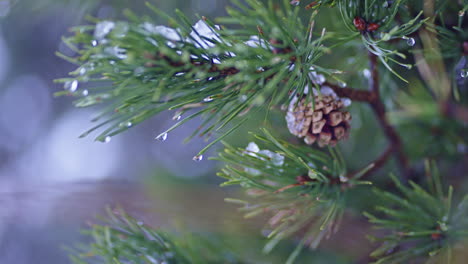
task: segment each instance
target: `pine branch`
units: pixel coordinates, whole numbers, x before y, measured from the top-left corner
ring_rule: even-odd
[[[329,237],[337,231],[346,206],[348,191],[358,185],[371,183],[362,181],[358,177],[352,178],[346,177],[347,173],[344,162],[338,150],[330,148],[329,153],[311,148],[307,146],[299,146],[274,138],[268,131],[264,130],[265,136],[254,136],[262,145],[251,142],[246,149],[239,149],[226,145],[226,150],[216,159],[228,164],[218,176],[228,179],[222,186],[235,185],[240,185],[252,199],[252,202],[233,199],[226,200],[243,205],[240,210],[247,212],[245,217],[252,217],[262,214],[271,214],[267,227],[270,231],[268,237],[269,241],[264,248],[264,252],[270,252],[281,240],[297,236],[300,240],[295,250],[288,259],[287,263],[293,263],[298,256],[303,247],[317,248],[324,238]],[[356,173],[364,175],[368,168]]]
[[[328,37],[323,29],[320,34],[313,34],[314,11],[307,22],[300,18],[298,9],[291,6],[301,1],[283,1],[281,6],[270,0],[265,4],[255,0],[233,1],[235,7],[227,9],[229,16],[216,20],[222,27],[205,18],[193,25],[179,11],[175,19],[148,5],[158,15],[166,18],[171,27],[156,26],[147,19],[128,13],[128,21],[94,21],[93,25],[73,28],[75,35],[63,40],[78,56],[70,58],[59,54],[62,58],[79,65],[70,77],[60,80],[68,90],[57,94],[79,97],[75,106],[84,107],[105,103],[107,108],[96,120],[105,120],[82,135],[106,127],[96,139],[104,141],[163,111],[176,110],[174,117],[176,123],[156,138],[165,140],[168,133],[195,117],[204,116],[203,124],[192,134],[209,137],[213,132],[219,135],[193,159],[200,160],[204,151],[240,126],[246,120],[242,118],[253,108],[288,105],[287,124],[292,134],[304,139],[307,144],[334,145],[341,139],[346,138],[350,129],[350,113],[344,110],[345,97],[355,101],[369,104],[388,142],[386,150],[370,164],[357,172],[349,173],[338,149],[319,150],[277,139],[264,128],[264,134],[255,136],[261,147],[253,141],[245,150],[226,145],[226,150],[217,159],[228,164],[218,175],[228,180],[222,185],[240,185],[251,198],[247,201],[226,199],[242,205],[247,218],[266,213],[271,216],[267,224],[269,235],[264,251],[269,252],[283,239],[299,237],[299,243],[286,262],[293,263],[305,245],[316,249],[322,240],[336,232],[347,206],[350,190],[359,185],[371,183],[362,180],[383,167],[394,153],[406,184],[413,175],[400,136],[390,121],[380,93],[379,62],[399,78],[403,79],[388,63],[393,62],[407,68],[412,67],[395,60],[406,56],[397,50],[389,47],[390,41],[406,40],[411,47],[415,40],[409,37],[426,22],[421,13],[404,17],[407,1],[403,0],[382,3],[378,1],[320,0],[306,6],[314,9],[337,4],[345,25],[352,34],[333,48],[359,37],[368,51],[371,77],[368,90],[359,90],[327,82],[322,74],[337,80],[338,70],[322,68],[314,62],[329,50],[322,44]],[[388,243],[372,254],[382,263],[409,259],[452,245],[452,240],[462,239],[468,234],[466,220],[466,199],[453,217],[453,231],[449,223],[451,192],[447,204],[439,185],[431,195],[413,182],[410,188],[394,179],[402,196],[376,191],[387,201],[377,209],[386,214],[386,220],[368,214],[370,221],[385,229],[397,231],[382,239]],[[87,249],[82,259],[96,258],[93,263],[147,263],[174,258],[177,263],[239,263],[224,254],[221,249],[205,252],[203,239],[182,243],[180,238],[162,233],[140,224],[129,217],[111,215],[113,225],[93,228],[96,243]],[[460,116],[465,113],[456,108],[446,108],[443,114]],[[87,90],[79,90],[80,82],[95,85]],[[451,33],[436,27],[436,31],[451,37]],[[464,32],[455,34],[459,40],[465,36]],[[387,253],[401,245],[401,249]],[[416,247],[410,244],[417,239]]]
[[[342,0],[337,2],[345,26],[353,33],[352,37],[356,37],[360,36],[364,45],[368,51],[378,57],[383,65],[392,73],[403,81],[407,82],[404,78],[397,73],[389,64],[390,61],[408,69],[412,67],[412,65],[402,63],[393,57],[403,59],[407,58],[404,54],[396,50],[386,47],[386,43],[392,40],[401,39],[407,40],[410,46],[414,45],[414,39],[408,36],[419,29],[429,18],[421,19],[423,12],[421,12],[414,17],[410,17],[406,23],[396,24],[395,18],[400,8],[406,4],[407,0],[400,0],[382,3],[378,1],[364,1]]]
[[[453,190],[451,186],[446,197],[443,193],[440,178],[434,164],[428,166],[429,188],[424,188],[410,181],[410,187],[406,186],[392,176],[394,182],[401,194],[395,194],[375,189],[375,193],[382,199],[381,206],[376,207],[377,212],[384,214],[381,218],[368,213],[366,215],[376,228],[388,230],[392,232],[380,237],[372,237],[373,240],[381,243],[380,247],[371,254],[376,264],[397,263],[407,263],[419,258],[436,258],[436,263],[451,263],[452,248],[468,239],[468,206],[468,197],[464,197],[458,206],[452,206],[453,200]]]
[[[73,254],[72,259],[75,264],[139,264],[170,263],[185,264],[226,263],[238,264],[243,263],[219,245],[216,246],[207,239],[199,235],[193,234],[185,234],[181,236],[175,236],[160,230],[156,230],[133,218],[127,214],[121,209],[112,210],[108,209],[108,214],[103,225],[93,225],[91,229],[85,233],[93,238],[94,243],[85,246],[81,246],[71,250]]]
[[[318,67],[314,63],[326,50],[322,43],[325,38],[324,32],[318,37],[312,36],[314,13],[306,23],[297,15],[298,11],[285,1],[282,9],[273,8],[272,3],[265,5],[254,0],[250,0],[245,4],[233,1],[239,8],[228,8],[229,16],[218,20],[225,25],[233,24],[244,28],[231,29],[219,26],[204,18],[192,26],[186,17],[179,13],[177,19],[172,18],[153,7],[148,7],[158,15],[167,17],[173,28],[155,25],[132,14],[128,15],[129,21],[96,21],[96,25],[75,27],[75,36],[63,40],[78,53],[77,57],[67,59],[79,64],[78,69],[71,73],[72,77],[59,80],[67,90],[56,94],[80,97],[75,104],[79,107],[86,107],[107,102],[108,108],[95,120],[106,119],[82,135],[86,136],[97,129],[107,127],[96,139],[104,141],[165,110],[178,110],[175,119],[179,122],[156,137],[164,140],[169,132],[197,116],[205,116],[206,120],[193,135],[207,136],[215,132],[220,133],[219,140],[227,133],[225,128],[240,115],[252,109],[288,102],[291,90],[302,93],[306,84],[310,83],[307,73],[313,68],[329,74],[333,71]],[[101,86],[79,91],[80,82],[90,82]],[[193,115],[183,116],[189,110],[196,110]],[[111,85],[102,87],[103,82]]]

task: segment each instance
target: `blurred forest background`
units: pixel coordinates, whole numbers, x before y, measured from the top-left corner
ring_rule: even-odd
[[[101,19],[122,17],[122,9],[129,8],[140,14],[150,14],[142,0],[127,1],[123,0],[0,0],[0,264],[69,263],[66,251],[61,248],[84,240],[79,231],[108,205],[120,205],[136,217],[154,227],[180,226],[184,229],[199,231],[224,231],[232,246],[264,263],[280,263],[274,255],[259,257],[263,241],[256,220],[243,220],[241,214],[236,212],[236,206],[224,203],[223,198],[235,196],[236,189],[217,188],[221,180],[214,176],[220,165],[213,161],[192,162],[192,158],[207,142],[197,139],[183,145],[183,139],[190,135],[199,120],[193,120],[170,134],[166,142],[155,141],[154,137],[174,123],[172,111],[156,117],[107,143],[94,142],[92,137],[78,139],[79,135],[90,127],[93,110],[73,109],[72,99],[53,98],[52,94],[64,88],[60,85],[53,83],[54,79],[66,76],[75,67],[54,55],[57,50],[68,55],[74,55],[60,40],[72,25],[87,24],[86,15]],[[365,165],[380,153],[386,142],[369,108],[353,103],[352,139],[341,145],[351,171]],[[349,263],[349,260],[369,252],[371,247],[365,237],[348,237],[345,231],[350,227],[367,233],[368,226],[360,215],[344,224],[336,238],[341,238],[340,243],[332,239],[325,244],[310,263]],[[323,59],[328,64],[338,65],[347,72],[343,77],[352,87],[366,87],[368,73],[365,49],[352,47],[344,53],[334,53]],[[213,18],[224,15],[228,0],[152,0],[157,7],[171,14],[178,7],[195,22],[198,14]],[[462,175],[466,168],[458,154],[463,154],[466,161],[467,146],[454,142],[444,153],[455,153],[456,158],[447,161],[453,176]],[[265,115],[261,113],[256,120],[245,126],[229,139],[234,145],[245,146],[249,142],[245,132],[255,129],[259,120],[264,121]],[[394,93],[404,84],[386,72],[381,78],[386,84],[383,95]],[[338,15],[335,11],[322,11],[317,22],[320,28],[333,24]],[[414,81],[416,70],[399,70],[404,77],[420,88],[421,83]],[[433,144],[435,139],[414,131],[414,136],[423,144]],[[284,114],[277,110],[268,116],[278,124],[284,124]],[[451,177],[449,181],[459,183],[457,187],[462,194],[468,185],[458,177]],[[355,208],[364,207],[367,197],[358,196],[354,202]],[[410,157],[418,158],[428,149],[413,148]],[[286,246],[277,250],[279,255],[292,249]],[[279,127],[279,133],[287,134],[286,127]],[[387,105],[392,106],[395,102],[387,100]],[[166,23],[154,17],[155,22]],[[387,174],[381,171],[376,177]],[[404,41],[398,45],[407,46]]]

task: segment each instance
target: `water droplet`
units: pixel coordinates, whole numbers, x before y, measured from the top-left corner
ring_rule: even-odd
[[[326,80],[325,76],[321,74],[320,74],[318,75],[317,76],[317,80],[316,80],[318,84],[323,84]]]
[[[202,161],[203,159],[203,155],[196,155],[198,156],[194,156],[193,159],[195,161]]]
[[[168,134],[166,133],[164,133],[159,135],[155,138],[160,141],[164,141],[167,140]]]
[[[368,79],[371,77],[371,71],[368,69],[364,69],[362,72],[363,76]]]
[[[177,121],[181,120],[182,117],[180,112],[176,112],[174,116],[173,115],[172,120]]]
[[[174,75],[176,76],[181,76],[185,75],[185,72],[179,72]]]
[[[138,220],[137,225],[142,226],[144,225],[144,222],[140,221],[139,222]]]
[[[111,141],[111,137],[110,136],[107,136],[106,138],[105,136],[104,143],[109,143]]]
[[[115,47],[106,47],[104,50],[105,53],[111,56],[121,59],[126,59],[127,57],[126,50],[117,46],[113,46]]]
[[[339,178],[342,183],[345,183],[349,181],[350,180],[346,177],[342,175],[340,175]]]
[[[465,11],[464,10],[460,10],[458,13],[459,18],[460,17],[463,17],[465,15]]]
[[[248,96],[246,95],[242,95],[239,97],[239,101],[242,102],[246,102],[248,98]]]
[[[133,125],[132,122],[121,122],[119,125],[119,127],[123,127],[121,128],[127,127],[128,128],[132,126]]]
[[[463,78],[467,78],[468,76],[468,69],[461,69],[460,72],[460,76]]]
[[[134,70],[134,74],[135,76],[139,76],[143,75],[144,71],[145,73],[145,68],[143,67],[138,67]]]
[[[300,4],[300,0],[292,0],[290,3],[291,5],[298,6]]]
[[[413,46],[414,46],[416,42],[414,38],[408,38],[407,41],[407,45],[412,47]]]
[[[213,96],[210,96],[205,98],[202,100],[205,102],[210,102],[214,100]]]
[[[82,96],[88,96],[89,92],[89,91],[85,89],[85,90],[82,91]]]
[[[97,23],[95,28],[94,37],[98,40],[104,39],[110,32],[115,26],[115,23],[111,21],[102,21],[98,23]]]
[[[77,90],[78,86],[78,84],[79,84],[77,80],[72,80],[74,81],[68,81],[64,83],[64,88],[65,90],[69,90],[71,92],[75,92]]]
[[[339,85],[340,87],[345,88],[347,85],[347,83],[345,82],[340,82]]]
[[[402,66],[408,69],[412,69],[412,65],[410,64],[403,64]]]
[[[341,101],[342,102],[344,107],[349,107],[351,105],[352,101],[351,99],[347,98],[342,98]]]
[[[122,38],[125,37],[128,32],[129,28],[128,23],[124,22],[117,22],[117,23],[113,31],[113,35],[118,38]]]
[[[114,65],[115,65],[116,62],[114,60],[110,60],[109,63],[109,64]]]
[[[448,228],[447,224],[443,223],[440,223],[439,226],[442,231],[447,231],[448,229]]]
[[[98,41],[96,40],[92,40],[91,44],[94,48],[95,47],[98,45]]]
[[[88,70],[84,67],[81,67],[79,71],[80,76],[81,75],[85,75],[87,71]]]

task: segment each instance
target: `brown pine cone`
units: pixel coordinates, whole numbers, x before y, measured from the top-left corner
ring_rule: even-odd
[[[315,107],[312,102],[306,103],[306,99],[304,98],[297,102],[298,98],[292,100],[288,108],[286,119],[288,128],[291,133],[300,138],[304,138],[304,142],[309,145],[312,145],[315,141],[321,147],[328,145],[335,146],[339,140],[345,139],[349,136],[351,116],[349,112],[342,110],[344,105],[340,98],[336,98],[330,95],[319,95],[315,97]]]

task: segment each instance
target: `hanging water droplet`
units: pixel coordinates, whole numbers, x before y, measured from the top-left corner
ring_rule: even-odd
[[[364,69],[362,72],[363,76],[368,79],[371,77],[371,73],[369,69]]]
[[[87,70],[85,67],[81,67],[79,71],[79,74],[83,76],[84,75],[86,74]]]
[[[411,46],[411,47],[415,45],[416,42],[414,38],[408,38],[407,41],[407,45]]]
[[[68,81],[64,83],[64,88],[65,90],[69,90],[71,92],[75,92],[77,90],[78,86],[78,84],[79,84],[77,80],[72,80],[74,81]]]
[[[348,98],[341,98],[341,102],[342,102],[344,107],[348,107],[352,104],[352,100]]]
[[[203,159],[203,155],[196,155],[198,156],[194,156],[193,159],[195,161],[202,161]]]
[[[128,128],[132,126],[133,124],[130,122],[121,122],[119,125],[119,127],[123,127],[121,128],[127,127]]]
[[[177,121],[181,120],[182,117],[180,112],[176,112],[174,116],[173,115],[172,120]]]
[[[82,91],[82,96],[88,96],[89,92],[86,88],[85,90]]]
[[[401,65],[408,69],[412,69],[412,65],[410,64],[405,64]]]
[[[340,82],[339,85],[340,87],[345,88],[347,85],[347,83],[345,82]]]
[[[94,48],[95,47],[98,45],[98,41],[96,40],[92,40],[91,44]]]
[[[160,141],[164,141],[167,140],[168,134],[166,133],[164,133],[159,135],[155,138]]]
[[[292,0],[290,3],[291,5],[298,6],[300,4],[300,0]]]
[[[460,76],[463,78],[467,78],[468,76],[468,69],[461,69],[460,72]]]
[[[106,138],[105,136],[104,143],[109,143],[111,141],[111,137],[110,136],[107,136]]]
[[[339,178],[342,183],[344,183],[348,182],[349,179],[345,176],[341,175],[340,174]]]
[[[242,95],[239,97],[239,101],[242,102],[246,102],[248,98],[248,96],[246,95]]]
[[[210,96],[205,98],[202,100],[205,102],[210,102],[214,100],[213,96]]]
[[[321,84],[325,83],[326,79],[324,75],[320,74],[318,74],[316,80],[317,84]]]

